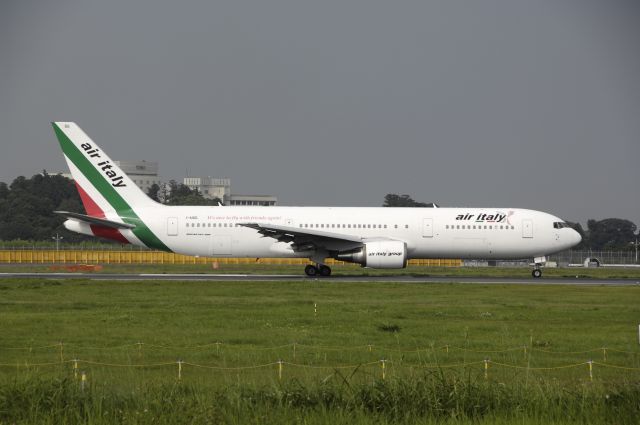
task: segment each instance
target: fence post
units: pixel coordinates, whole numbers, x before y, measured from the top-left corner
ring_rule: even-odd
[[[182,360],[178,360],[177,365],[178,363],[178,381],[181,381],[182,370],[182,366],[183,362]]]
[[[589,370],[589,374],[590,380],[592,383],[593,379],[593,362],[594,361],[590,360],[588,362]]]
[[[484,377],[486,381],[488,378],[488,371],[490,359],[486,358],[484,360]]]
[[[603,361],[606,362],[607,360],[606,346],[602,348],[603,352]]]
[[[283,362],[282,360],[278,360],[278,374],[279,380],[282,380]]]
[[[386,376],[386,361],[387,360],[383,359],[381,361],[380,359],[382,371],[382,380],[385,380]]]
[[[78,361],[79,360],[75,359],[73,361],[73,368],[74,376],[74,380],[76,380],[78,376]]]

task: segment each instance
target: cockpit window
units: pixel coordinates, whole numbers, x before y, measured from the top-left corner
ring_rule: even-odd
[[[571,226],[565,222],[554,222],[553,225],[555,229],[569,228]]]

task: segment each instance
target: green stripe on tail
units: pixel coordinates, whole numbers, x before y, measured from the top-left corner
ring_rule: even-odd
[[[172,252],[147,226],[139,217],[125,200],[85,156],[56,124],[52,123],[55,132],[64,153],[101,194],[113,208],[125,223],[132,224],[136,226],[132,231],[147,247],[165,251]]]

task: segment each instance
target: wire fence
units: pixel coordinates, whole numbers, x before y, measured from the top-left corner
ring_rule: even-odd
[[[288,371],[305,370],[317,371],[366,370],[368,374],[385,380],[393,370],[396,375],[408,370],[443,370],[448,369],[475,370],[487,379],[498,371],[519,370],[530,372],[549,372],[575,369],[581,378],[593,381],[597,370],[631,373],[640,373],[640,352],[607,347],[596,347],[589,349],[569,351],[555,350],[527,345],[497,348],[473,348],[450,344],[417,348],[384,347],[371,344],[347,346],[328,346],[296,343],[268,346],[238,346],[221,342],[184,346],[177,346],[139,342],[106,346],[89,346],[71,343],[58,342],[53,344],[22,346],[0,346],[0,353],[5,353],[4,358],[12,357],[11,361],[0,362],[0,369],[29,370],[70,366],[75,378],[86,380],[87,369],[96,368],[167,369],[177,380],[182,380],[186,369],[193,371],[198,369],[221,372],[260,371],[281,381]],[[340,358],[351,357],[353,352],[369,355],[352,362],[327,361],[317,357],[300,356],[305,351],[342,353]],[[226,355],[241,363],[231,364],[220,354],[223,349],[247,353],[273,353],[272,359],[250,362],[251,356]],[[184,360],[189,354],[204,351],[214,355],[212,361]],[[437,353],[450,355],[456,352],[464,356],[448,356],[432,362],[419,354]],[[537,354],[561,358],[560,362],[547,359],[546,363],[532,362],[532,357]],[[104,360],[91,355],[77,356],[76,352],[110,352]],[[175,360],[156,360],[157,354],[166,357],[166,350],[172,355],[179,353],[184,356]],[[122,357],[113,355],[113,350],[134,350],[135,356],[127,354],[122,362]],[[39,360],[38,351],[44,351],[50,360]],[[157,353],[145,361],[150,352]],[[570,361],[570,357],[583,360]],[[499,354],[508,355],[500,359]],[[397,353],[400,357],[392,358]]]

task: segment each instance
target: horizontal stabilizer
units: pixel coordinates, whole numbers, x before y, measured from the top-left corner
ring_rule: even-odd
[[[96,217],[73,212],[61,211],[54,211],[54,213],[64,216],[70,219],[110,228],[119,229],[132,229],[136,227],[135,225],[124,223],[117,222]]]

